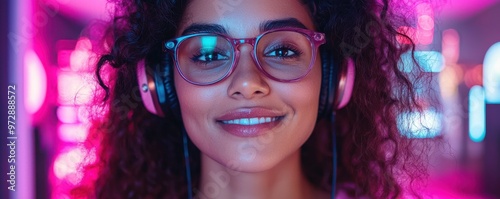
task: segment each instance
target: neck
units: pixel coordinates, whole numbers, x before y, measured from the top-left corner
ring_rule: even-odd
[[[224,199],[224,198],[239,199],[262,198],[262,199],[273,198],[286,198],[291,199],[314,198],[314,188],[306,179],[301,169],[300,158],[300,150],[288,157],[277,165],[265,171],[253,172],[238,172],[223,166],[207,156],[202,154],[202,165],[200,186],[198,190],[194,192],[201,199],[217,198]]]

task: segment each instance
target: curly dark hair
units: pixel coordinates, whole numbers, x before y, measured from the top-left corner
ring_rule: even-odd
[[[338,184],[352,196],[367,196],[371,198],[401,198],[405,193],[407,185],[425,175],[425,163],[421,155],[424,150],[419,142],[401,134],[397,125],[398,115],[405,112],[422,111],[412,81],[424,78],[421,72],[410,81],[409,74],[401,71],[398,65],[402,53],[415,51],[415,45],[405,33],[396,28],[410,21],[399,8],[405,5],[387,0],[302,0],[311,10],[317,31],[325,33],[328,47],[332,49],[337,59],[352,57],[356,64],[356,79],[350,104],[337,112],[335,125],[328,119],[319,119],[313,133],[301,149],[304,172],[312,184],[326,191],[330,191],[332,175],[332,130],[336,129],[339,166],[336,174]],[[73,196],[96,198],[187,198],[187,191],[182,143],[182,123],[171,113],[162,118],[149,113],[142,104],[137,83],[136,72],[137,62],[146,57],[162,57],[162,41],[174,37],[188,2],[178,0],[116,0],[114,18],[108,26],[103,40],[104,46],[109,46],[97,62],[96,76],[103,91],[102,95],[96,94],[105,114],[94,120],[87,142],[88,146],[97,147],[98,161],[85,167],[89,183],[80,185],[72,191]],[[194,187],[199,183],[200,167],[200,151],[190,142],[191,163]],[[406,39],[410,44],[397,43],[398,37]],[[93,170],[98,175],[89,175]]]

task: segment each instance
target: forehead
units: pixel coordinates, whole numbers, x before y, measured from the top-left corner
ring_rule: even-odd
[[[303,24],[309,29],[314,29],[312,20],[306,5],[297,0],[192,0],[186,10],[179,28],[178,35],[188,26],[195,23],[200,24],[218,24],[225,28],[229,34],[235,37],[252,37],[259,34],[259,27],[262,23],[267,21],[294,18]]]

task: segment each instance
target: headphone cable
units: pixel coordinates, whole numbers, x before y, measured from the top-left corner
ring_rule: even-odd
[[[190,164],[188,146],[188,141],[187,134],[185,128],[182,128],[183,138],[183,146],[184,156],[186,171],[187,185],[188,199],[192,199],[193,198],[192,187],[191,171]]]
[[[336,189],[336,185],[337,163],[338,165],[337,158],[337,145],[336,138],[335,121],[335,113],[333,113],[331,118],[332,130],[332,173],[331,192],[331,199],[335,199]]]

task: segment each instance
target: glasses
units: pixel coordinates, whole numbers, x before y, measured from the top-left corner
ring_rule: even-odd
[[[244,38],[242,39],[232,38],[222,34],[212,33],[199,33],[182,36],[165,42],[164,46],[166,51],[172,52],[174,57],[176,67],[183,79],[192,84],[199,85],[207,85],[214,84],[221,81],[230,76],[235,69],[239,59],[240,54],[239,45],[244,44],[251,44],[253,48],[251,56],[258,69],[264,74],[271,79],[282,82],[290,82],[297,81],[306,76],[312,68],[314,64],[318,47],[325,43],[325,35],[321,33],[299,28],[284,28],[280,29],[274,29],[263,33],[254,38]]]

